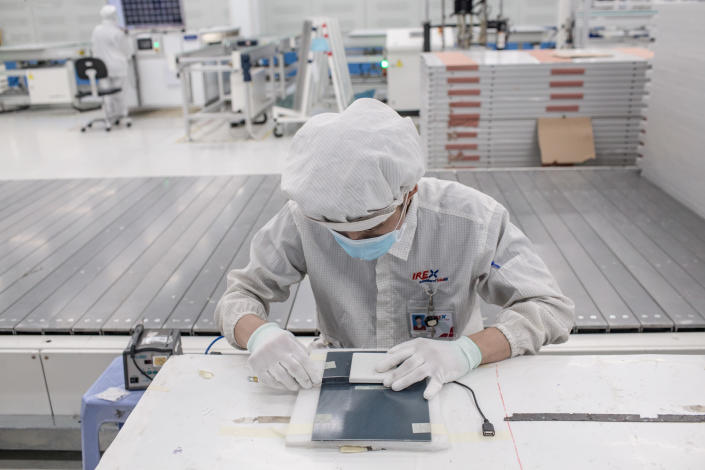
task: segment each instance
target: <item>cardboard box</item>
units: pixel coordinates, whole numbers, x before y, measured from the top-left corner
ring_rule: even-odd
[[[595,147],[591,119],[587,117],[574,117],[570,118],[538,118],[538,137],[542,163],[546,165],[555,164],[572,164],[581,163],[595,158]]]

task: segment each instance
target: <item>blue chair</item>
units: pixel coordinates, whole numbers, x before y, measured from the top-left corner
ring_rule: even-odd
[[[119,387],[124,388],[124,377],[122,356],[117,356],[90,388],[82,397],[81,418],[82,454],[83,470],[93,470],[98,464],[100,459],[99,436],[99,431],[102,424],[107,422],[124,423],[145,391],[129,391],[127,395],[116,402],[112,402],[98,398],[95,396],[112,387]]]

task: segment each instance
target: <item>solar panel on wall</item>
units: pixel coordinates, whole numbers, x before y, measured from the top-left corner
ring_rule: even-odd
[[[154,26],[156,25],[167,26],[180,26],[184,25],[182,8],[180,0],[122,0],[122,11],[126,27]]]

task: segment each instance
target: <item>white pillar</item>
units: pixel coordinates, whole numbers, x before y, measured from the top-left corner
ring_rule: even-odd
[[[240,34],[243,36],[256,36],[261,33],[260,16],[260,1],[256,0],[229,0],[230,22],[231,26],[236,26],[240,28]]]

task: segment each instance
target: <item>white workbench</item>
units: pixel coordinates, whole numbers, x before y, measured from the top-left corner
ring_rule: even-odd
[[[705,414],[705,355],[538,356],[522,357],[479,368],[464,379],[476,392],[481,406],[495,426],[498,435],[487,439],[479,433],[481,421],[466,392],[456,385],[447,385],[441,393],[445,425],[452,447],[440,452],[379,451],[345,455],[333,449],[291,449],[283,444],[287,424],[261,424],[248,419],[260,416],[290,416],[296,395],[274,391],[247,380],[246,356],[216,356],[186,355],[171,358],[152,384],[101,461],[98,469],[256,469],[260,468],[315,469],[425,469],[429,468],[522,469],[628,469],[669,468],[702,470],[705,466],[705,423],[512,422],[508,424],[503,418],[514,413],[617,413],[653,416],[660,414]]]

